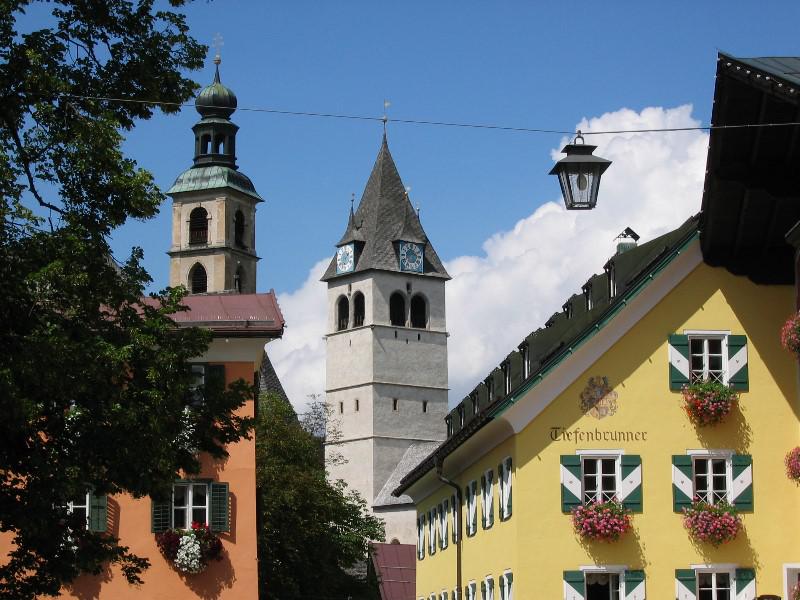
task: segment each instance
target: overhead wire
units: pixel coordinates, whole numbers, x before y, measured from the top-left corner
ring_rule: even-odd
[[[723,125],[703,125],[688,127],[651,128],[606,130],[581,130],[580,132],[572,130],[524,127],[482,123],[471,123],[417,119],[390,118],[386,116],[376,116],[323,112],[299,111],[258,107],[237,107],[237,111],[242,111],[283,115],[393,123],[475,129],[507,131],[511,132],[568,135],[579,133],[584,136],[595,135],[610,135],[644,133],[657,133],[703,131],[773,127],[800,126],[799,121],[775,123],[754,123]],[[191,103],[183,103],[146,100],[70,94],[59,94],[59,96],[76,99],[124,103],[132,103],[185,108],[195,106]]]

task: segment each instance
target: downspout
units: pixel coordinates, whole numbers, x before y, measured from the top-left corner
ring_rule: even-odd
[[[456,516],[455,514],[454,530],[457,534],[456,549],[456,584],[458,592],[458,597],[461,598],[464,592],[462,585],[462,545],[463,535],[461,514],[462,500],[461,488],[454,482],[443,475],[443,460],[445,459],[437,454],[435,456],[435,467],[437,478],[442,482],[455,490]]]

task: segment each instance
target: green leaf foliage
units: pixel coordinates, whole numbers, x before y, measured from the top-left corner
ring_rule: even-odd
[[[143,302],[144,288],[151,280],[141,265],[142,251],[135,248],[121,264],[112,258],[108,236],[129,218],[146,219],[156,214],[164,198],[151,177],[122,152],[123,132],[155,114],[153,104],[108,102],[76,96],[108,97],[181,103],[190,99],[198,86],[182,73],[200,67],[206,49],[190,37],[183,16],[171,10],[184,1],[154,4],[152,0],[66,0],[47,3],[53,13],[46,26],[32,30],[25,13],[31,1],[0,1],[0,279],[4,287],[0,299],[0,474],[0,531],[15,541],[12,553],[0,559],[0,597],[25,599],[55,594],[83,572],[98,573],[114,562],[130,582],[137,582],[148,558],[135,556],[110,534],[88,531],[84,521],[66,510],[67,502],[91,490],[96,495],[127,493],[135,497],[166,495],[178,471],[198,472],[197,450],[224,458],[226,445],[248,435],[253,422],[234,413],[252,392],[246,384],[206,386],[203,403],[192,402],[187,361],[203,354],[210,340],[209,331],[176,327],[170,315],[180,310],[184,289],[168,289]]]
[[[343,481],[328,482],[323,459],[319,451],[319,440],[299,423],[291,406],[274,394],[265,394],[260,397],[256,428],[256,450],[259,526],[258,534],[260,599],[287,600],[314,597],[351,597],[355,599],[375,598],[374,581],[369,582],[365,574],[370,541],[384,541],[384,523],[369,513],[365,501],[354,491],[348,491]]]

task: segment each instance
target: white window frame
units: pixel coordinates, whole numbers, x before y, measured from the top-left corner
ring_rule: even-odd
[[[84,496],[85,503],[83,505],[77,504],[71,501],[66,504],[66,509],[68,514],[73,514],[76,507],[81,508],[85,508],[85,524],[84,529],[88,529],[89,527],[91,504],[90,493],[88,490]]]
[[[504,396],[509,394],[511,390],[511,374],[510,363],[506,361],[507,362],[502,363],[501,368],[503,374],[504,390]]]
[[[713,600],[717,600],[716,575],[722,573],[727,574],[729,578],[729,585],[728,590],[730,599],[732,600],[736,597],[735,584],[735,565],[694,565],[693,568],[695,572],[695,585],[698,598],[700,594],[700,586],[699,579],[701,574],[711,573],[714,574],[712,587]]]
[[[510,516],[508,513],[508,502],[512,485],[512,473],[514,466],[514,462],[512,456],[507,456],[502,459],[501,463],[503,466],[503,478],[498,477],[499,493],[499,511],[501,520],[505,520]],[[511,464],[511,469],[508,468],[509,460]]]
[[[731,496],[733,484],[733,472],[732,461],[734,450],[724,449],[717,450],[711,449],[698,449],[696,450],[688,450],[686,454],[692,458],[692,476],[691,480],[692,486],[692,498],[698,495],[695,482],[696,473],[695,466],[696,459],[720,459],[725,460],[726,470],[726,494],[725,501],[731,504]]]
[[[500,583],[499,585],[500,591],[500,600],[513,600],[513,578],[510,579],[508,576],[512,574],[510,570],[505,570],[499,579]]]
[[[425,513],[421,513],[423,514],[418,515],[417,524],[417,555],[419,560],[424,559],[425,555]]]
[[[783,598],[789,600],[791,591],[794,585],[800,584],[800,563],[783,563]]]
[[[586,460],[594,460],[598,461],[606,459],[610,459],[615,461],[615,482],[614,497],[618,497],[622,479],[621,474],[621,457],[623,452],[614,450],[610,451],[605,451],[599,450],[597,451],[578,451],[577,453],[581,458],[581,501],[584,505],[597,501],[595,495],[595,500],[587,501],[585,497],[586,493],[585,488],[585,473],[584,464]],[[594,475],[599,481],[602,482],[602,473]],[[601,501],[606,501],[609,499],[603,499],[601,495]]]
[[[494,600],[494,580],[491,575],[487,575],[484,579],[486,594],[481,600]]]
[[[211,492],[209,484],[205,482],[190,481],[178,482],[173,484],[170,506],[170,521],[172,529],[190,529],[193,521],[192,517],[193,509],[201,508],[201,504],[196,506],[193,504],[194,486],[205,486],[205,520],[204,525],[210,525],[210,511],[211,513],[210,500]],[[187,487],[186,505],[177,508],[184,510],[184,525],[179,525],[175,523],[175,489],[178,487]]]
[[[467,487],[466,501],[467,505],[467,535],[472,536],[476,534],[477,530],[477,480],[471,480]]]
[[[690,383],[694,381],[693,377],[691,344],[693,339],[717,339],[721,340],[721,383],[727,385],[729,380],[728,371],[728,338],[731,334],[730,330],[684,330],[684,335],[688,336],[688,347],[689,355],[688,359]],[[702,380],[708,379],[708,347],[707,342],[704,344],[703,363],[703,375]]]
[[[440,537],[439,541],[441,549],[443,550],[447,548],[449,543],[449,531],[448,522],[450,510],[449,505],[449,499],[445,498],[439,505],[439,521]]]
[[[460,527],[461,525],[459,517],[459,497],[454,493],[451,497],[451,506],[450,513],[451,511],[452,530],[453,542],[456,543],[459,541],[460,533]]]
[[[438,520],[435,507],[428,510],[428,553],[431,557],[436,551],[436,526]]]
[[[466,594],[465,600],[476,600],[477,588],[477,582],[474,580],[470,580],[465,588]]]
[[[625,596],[624,591],[624,574],[628,567],[627,565],[610,565],[605,566],[589,565],[586,566],[582,566],[578,569],[584,573],[584,597],[586,594],[586,574],[601,574],[618,575],[618,596],[619,600],[623,600]]]
[[[494,473],[493,469],[487,469],[483,475],[486,482],[486,487],[481,489],[482,514],[482,520],[484,529],[488,529],[492,527],[494,523]]]
[[[448,600],[448,597],[449,595],[447,590],[442,590],[440,594],[440,600]]]

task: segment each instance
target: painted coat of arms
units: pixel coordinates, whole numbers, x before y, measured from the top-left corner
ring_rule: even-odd
[[[588,414],[598,419],[601,419],[607,416],[613,416],[617,410],[617,401],[618,395],[611,387],[606,376],[595,376],[589,378],[587,386],[581,393],[580,398],[580,406],[583,413]]]

